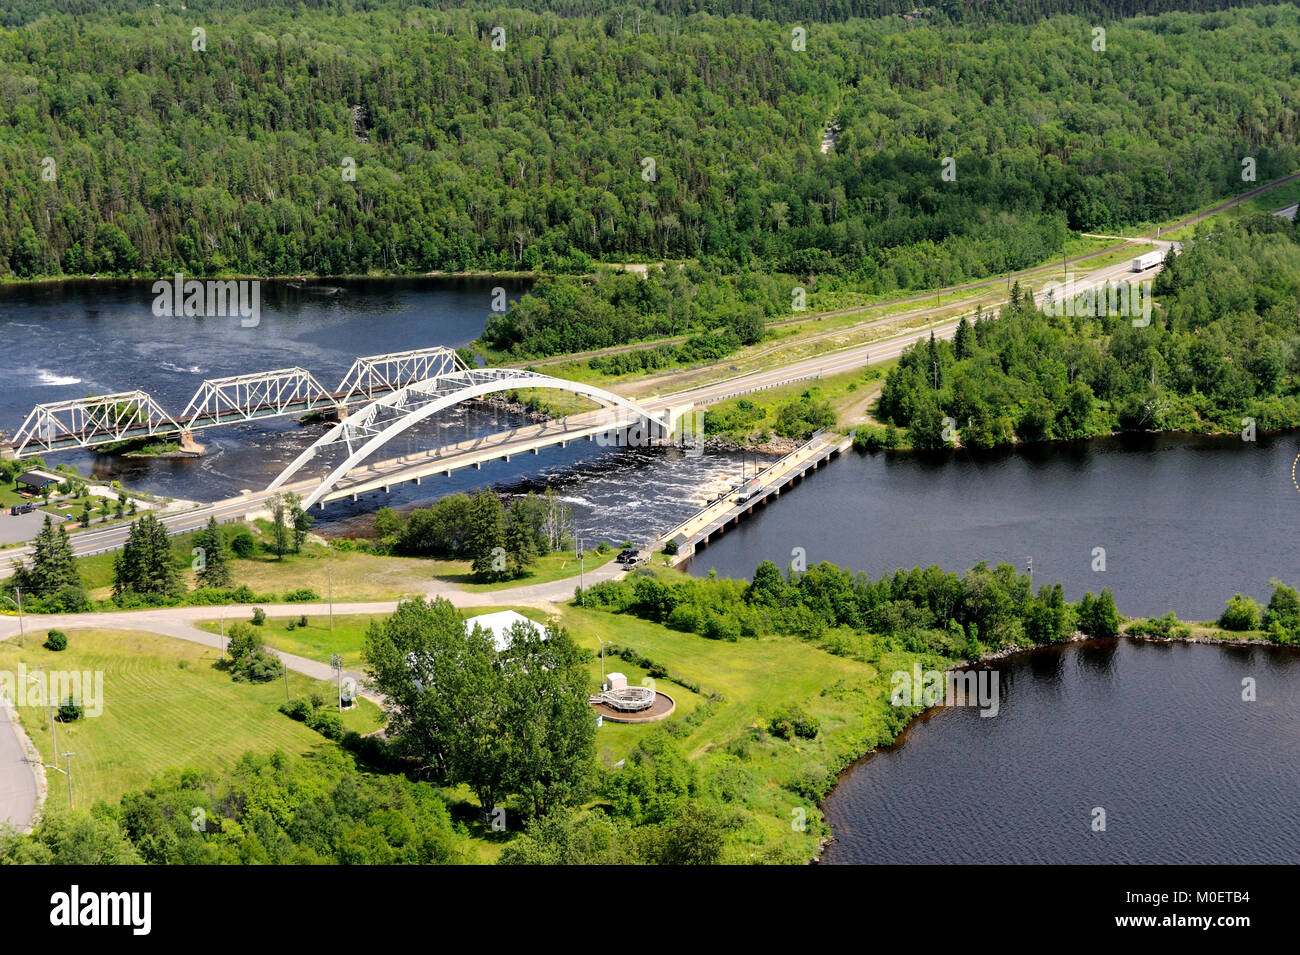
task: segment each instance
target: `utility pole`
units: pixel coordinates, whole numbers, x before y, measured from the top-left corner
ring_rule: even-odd
[[[331,632],[334,632],[334,618],[332,592],[332,563],[327,563],[328,585],[329,615]]]
[[[1033,565],[1032,556],[1027,557],[1027,568],[1030,581],[1031,597],[1033,592]]]
[[[336,671],[338,686],[338,707],[341,713],[342,708],[341,686],[341,673],[343,665],[343,660],[340,654],[335,653],[331,655],[330,664]]]
[[[73,794],[72,781],[71,758],[76,752],[67,752],[62,755],[67,757],[67,763],[68,767],[67,771],[68,783],[69,808],[73,808]]]
[[[286,703],[290,703],[288,672],[288,668],[282,659],[281,661],[284,671],[284,678],[286,697]]]
[[[585,554],[584,546],[585,541],[580,539],[578,555],[580,566],[580,577],[581,605],[585,608],[584,560]]]
[[[601,685],[604,690],[606,680],[605,669],[605,660],[604,651],[605,641],[597,635],[596,639],[600,642],[601,650],[602,681]]]
[[[21,588],[15,587],[15,593],[17,596],[17,601],[11,598],[6,595],[6,599],[15,604],[18,610],[20,623],[20,637],[19,646],[25,646],[25,627],[22,604],[22,595]]]
[[[226,652],[226,646],[224,626],[224,618],[228,607],[223,605],[221,616],[220,624],[221,640],[222,656],[224,659]]]
[[[44,693],[46,700],[50,708],[50,718],[52,738],[52,750],[55,756],[57,766],[57,756],[58,752],[57,743],[57,736],[55,724],[55,706],[54,702],[51,698],[50,690],[48,682],[44,689]],[[41,664],[36,667],[37,670],[44,671],[51,665],[47,664]],[[34,682],[40,682],[34,677],[29,677],[29,681]]]

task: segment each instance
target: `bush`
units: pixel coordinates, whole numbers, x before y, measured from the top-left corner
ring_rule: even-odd
[[[230,541],[230,547],[232,552],[236,557],[245,559],[250,558],[256,553],[256,542],[250,531],[246,528],[239,528],[232,537]]]
[[[333,740],[341,740],[343,736],[343,727],[340,715],[332,709],[323,707],[313,711],[306,719],[306,725],[320,733],[327,738]]]
[[[236,623],[230,627],[228,646],[229,661],[226,665],[235,680],[260,683],[280,677],[285,671],[279,658],[265,651],[261,635],[246,623]]]
[[[312,711],[311,703],[302,697],[296,697],[279,705],[279,711],[300,722],[305,722]]]
[[[57,630],[49,630],[44,646],[45,648],[52,651],[62,651],[66,649],[68,644],[68,640],[66,635],[63,631]]]
[[[312,588],[301,588],[286,593],[284,598],[286,602],[312,602],[320,599],[318,594]]]
[[[1239,593],[1227,602],[1227,607],[1218,620],[1218,625],[1226,630],[1238,632],[1259,629],[1260,625],[1261,609],[1257,602],[1248,596],[1244,597]]]
[[[342,741],[347,745],[350,737],[357,736],[354,746],[359,749],[363,746],[358,735],[350,732],[345,739],[341,718],[337,712],[325,705],[323,698],[314,692],[310,698],[298,697],[279,706],[279,710],[293,719],[302,722],[331,740]]]
[[[298,621],[298,625],[300,628],[304,628],[308,626],[308,621],[306,615],[300,615]]]
[[[794,738],[815,739],[820,729],[819,721],[814,717],[808,715],[801,708],[791,705],[779,711],[769,720],[768,729],[772,735],[788,740]]]
[[[74,700],[71,695],[59,706],[57,721],[65,723],[73,722],[83,717],[84,711],[82,706]]]
[[[265,624],[266,618],[266,614],[264,610],[260,608],[253,608],[252,623],[256,626],[261,626]]]
[[[295,620],[290,620],[287,625],[287,631],[292,632],[296,630],[297,624]]]

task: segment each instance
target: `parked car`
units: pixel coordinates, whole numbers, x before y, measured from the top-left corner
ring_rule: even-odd
[[[34,503],[27,502],[11,506],[10,511],[10,516],[16,516],[33,512],[36,508]]]

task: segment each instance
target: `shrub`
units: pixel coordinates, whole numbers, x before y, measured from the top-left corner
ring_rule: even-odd
[[[1258,629],[1260,625],[1260,608],[1257,602],[1248,596],[1244,597],[1239,593],[1227,602],[1227,607],[1218,620],[1218,625],[1226,630],[1239,632]]]
[[[301,588],[286,593],[284,598],[286,602],[312,602],[320,599],[318,594],[312,588]]]
[[[256,542],[249,530],[241,527],[232,537],[230,543],[231,551],[236,557],[246,559],[254,556],[256,549]]]
[[[290,620],[287,625],[287,629],[290,633],[297,629],[297,624],[295,620]]]
[[[66,635],[63,631],[57,630],[49,630],[44,647],[52,651],[62,651],[66,649],[68,644],[68,640]]]
[[[227,667],[236,681],[266,682],[282,675],[285,669],[279,658],[265,651],[261,635],[248,624],[236,623],[230,627],[228,646],[229,661]]]
[[[820,729],[819,721],[806,713],[798,706],[790,705],[779,711],[769,720],[768,729],[772,735],[787,740],[797,737],[805,739],[815,739]]]
[[[297,697],[279,705],[279,711],[300,722],[305,722],[312,710],[310,703],[305,699],[301,697]]]
[[[692,604],[680,604],[671,611],[665,622],[668,627],[680,631],[692,633],[697,632],[700,626],[700,613],[698,607]]]
[[[265,624],[266,618],[266,612],[261,608],[253,608],[252,623],[256,626],[261,626]]]
[[[81,718],[84,714],[83,707],[72,698],[71,694],[59,707],[57,719],[60,722],[67,723],[75,721]]]
[[[306,725],[320,733],[327,738],[333,740],[340,740],[343,736],[343,727],[341,718],[337,712],[332,709],[323,707],[313,711],[306,719]]]
[[[298,621],[298,625],[300,628],[304,628],[308,626],[308,621],[306,615],[300,615]]]

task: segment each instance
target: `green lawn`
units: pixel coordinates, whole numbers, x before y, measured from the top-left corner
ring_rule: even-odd
[[[817,852],[817,840],[827,834],[815,799],[796,793],[798,779],[814,780],[813,789],[824,789],[831,776],[890,736],[887,682],[894,670],[910,670],[914,656],[896,651],[882,651],[874,664],[834,655],[796,637],[770,636],[725,642],[680,632],[630,616],[568,606],[560,619],[581,645],[598,654],[592,665],[593,685],[600,679],[599,637],[636,650],[684,681],[699,683],[699,695],[664,677],[655,685],[676,699],[677,712],[661,725],[606,724],[598,730],[599,756],[608,766],[625,757],[639,739],[674,721],[683,747],[705,773],[721,780],[744,815],[730,861],[744,861],[781,851],[789,858],[810,858]],[[816,739],[787,741],[768,736],[762,729],[777,707],[795,703],[820,720],[821,730]],[[606,654],[605,671],[621,671],[636,685],[647,675],[642,669]],[[790,825],[797,809],[807,815],[807,829],[799,832]]]
[[[336,614],[332,631],[328,615],[308,615],[308,627],[297,627],[297,618],[270,617],[258,628],[268,646],[281,651],[326,663],[334,653],[341,654],[345,667],[356,669],[361,666],[361,650],[365,634],[372,621],[385,619],[386,615],[348,615]],[[227,628],[235,621],[251,622],[251,607],[234,608],[224,623]],[[201,629],[214,633],[221,633],[221,620],[215,619],[196,625]],[[295,629],[291,631],[287,628],[290,622],[295,623]]]
[[[550,554],[539,558],[526,576],[511,580],[489,583],[478,583],[470,571],[470,561],[439,561],[441,565],[456,565],[456,571],[440,573],[438,579],[468,592],[485,592],[506,590],[511,588],[551,582],[566,578],[579,576],[579,561],[572,551]],[[613,559],[621,548],[612,548],[607,554],[601,554],[593,549],[588,551],[582,565],[586,573],[603,566]]]
[[[76,806],[87,807],[101,798],[115,803],[122,794],[142,787],[161,771],[191,766],[221,772],[248,750],[303,753],[322,745],[337,745],[276,710],[286,697],[283,679],[260,685],[237,683],[215,667],[218,650],[154,634],[96,629],[69,631],[69,649],[58,653],[45,650],[30,638],[24,648],[9,641],[0,644],[0,668],[13,674],[21,660],[30,672],[42,662],[63,670],[87,670],[103,672],[103,706],[101,715],[55,726],[60,754],[73,751],[73,792]],[[45,707],[19,707],[20,720],[48,766],[53,762],[50,721]],[[381,726],[381,715],[376,705],[360,699],[357,707],[343,715],[345,727],[365,734]],[[290,673],[288,690],[296,696],[316,690],[328,700],[336,693],[333,685]],[[68,804],[67,778],[48,768],[49,806],[60,807]]]

